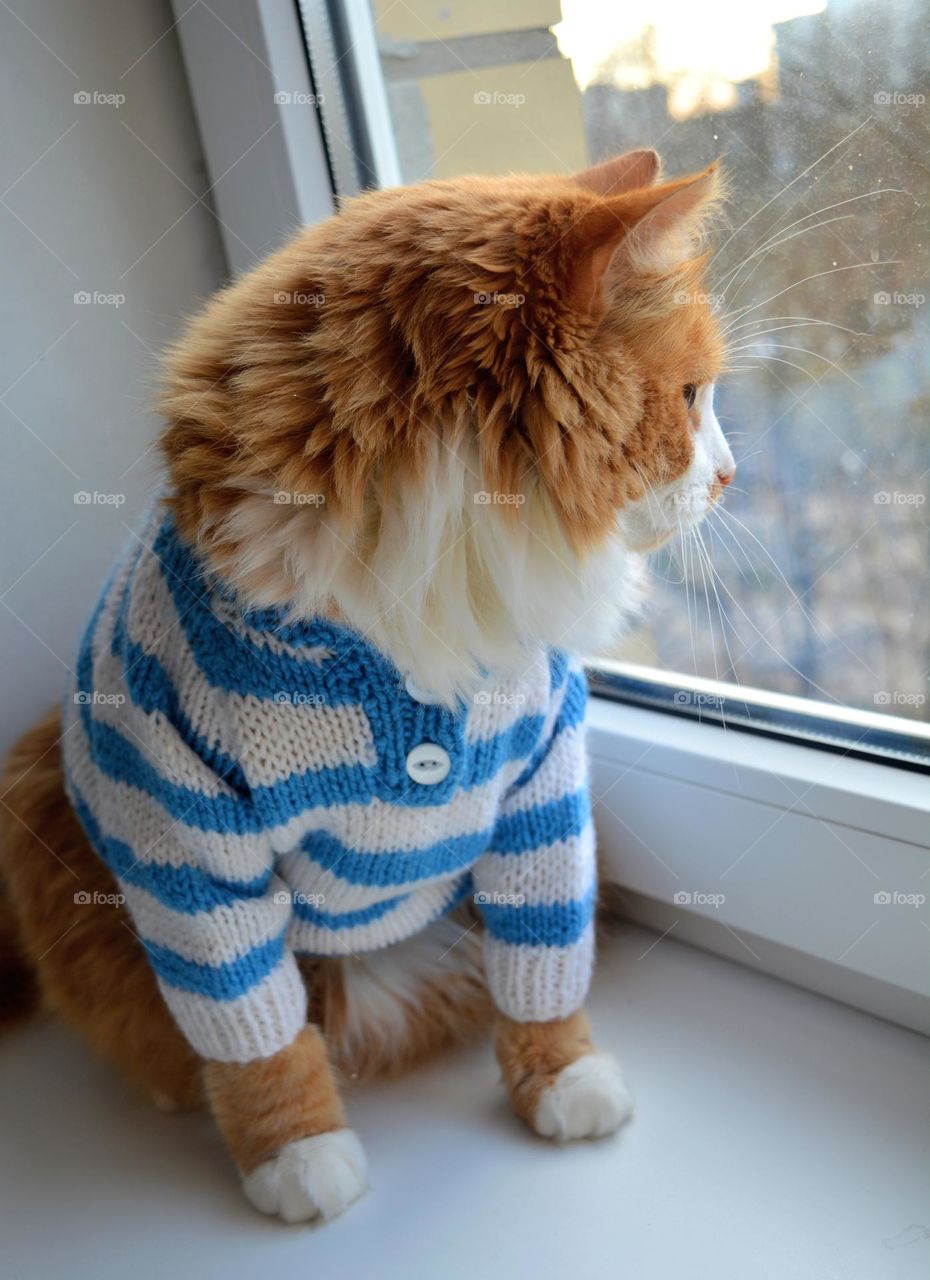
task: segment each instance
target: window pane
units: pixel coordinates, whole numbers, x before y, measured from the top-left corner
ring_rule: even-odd
[[[671,174],[691,171],[722,155],[732,180],[727,227],[719,238],[710,287],[730,328],[733,369],[718,390],[717,409],[740,465],[723,507],[700,528],[701,541],[668,550],[656,559],[654,595],[644,622],[615,655],[658,666],[928,720],[930,649],[930,428],[930,306],[927,139],[930,122],[930,3],[912,0],[889,5],[873,0],[709,0],[703,5],[656,0],[646,9],[578,0],[500,0],[450,7],[444,0],[374,1],[373,8],[403,181],[460,173],[571,169],[631,147],[655,145]]]

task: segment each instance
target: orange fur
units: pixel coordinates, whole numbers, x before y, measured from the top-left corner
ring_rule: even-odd
[[[154,976],[124,908],[112,902],[119,889],[105,865],[90,846],[64,793],[57,715],[49,715],[23,737],[11,753],[0,790],[0,866],[10,909],[15,915],[23,955],[38,978],[43,1005],[79,1031],[97,1052],[134,1083],[167,1106],[191,1106],[200,1101],[199,1060],[181,1035],[160,996]],[[1,975],[4,985],[16,980],[7,970]]]
[[[310,1019],[321,1027],[329,1046],[333,1064],[343,1075],[356,1081],[392,1077],[405,1073],[444,1050],[468,1042],[487,1032],[493,1022],[493,1006],[486,986],[469,973],[447,974],[442,981],[425,982],[417,989],[415,1001],[408,1004],[400,1031],[392,1034],[380,1022],[365,1026],[361,1035],[351,1033],[344,961],[303,957],[298,960],[310,993]],[[463,932],[476,925],[474,918],[468,920],[469,908],[459,908]]]
[[[180,529],[227,579],[238,574],[248,547],[226,522],[244,495],[264,490],[320,497],[317,519],[344,521],[363,559],[374,533],[364,507],[374,479],[422,478],[429,449],[437,434],[450,447],[474,432],[486,489],[519,495],[532,473],[544,484],[568,537],[576,547],[596,545],[606,537],[620,505],[682,475],[692,455],[688,414],[680,396],[684,383],[712,381],[722,361],[719,331],[700,293],[704,263],[700,257],[658,266],[624,251],[625,234],[694,187],[695,207],[679,211],[680,233],[690,244],[717,197],[714,173],[602,197],[595,192],[600,166],[577,181],[566,177],[463,178],[368,194],[346,203],[340,215],[310,228],[212,301],[191,324],[168,360],[162,406],[170,424],[161,441]],[[264,604],[286,602],[295,592],[287,565],[260,566],[238,585]],[[504,297],[504,305],[476,303],[480,297]],[[614,191],[613,169],[601,184]]]
[[[497,1058],[513,1109],[523,1120],[532,1125],[542,1093],[552,1085],[560,1072],[579,1058],[594,1051],[588,1020],[584,1012],[580,1010],[567,1018],[546,1023],[519,1022],[500,1016],[497,1020],[495,1045]]]
[[[271,1057],[244,1064],[207,1062],[204,1072],[205,1087],[212,1113],[235,1163],[243,1173],[249,1173],[292,1141],[346,1127],[346,1118],[324,1042],[319,1030],[310,1024],[302,1030],[292,1044]]]
[[[700,298],[705,263],[693,247],[720,185],[714,172],[658,185],[655,153],[641,151],[569,177],[466,178],[365,195],[295,240],[214,299],[192,323],[169,358],[162,405],[169,423],[161,441],[179,530],[223,577],[261,604],[287,603],[295,588],[293,565],[250,561],[249,531],[228,521],[244,498],[283,492],[320,497],[306,518],[340,522],[361,561],[378,538],[381,514],[372,495],[425,479],[435,436],[451,447],[472,439],[486,488],[517,495],[532,481],[543,488],[571,545],[583,551],[605,541],[623,504],[683,475],[694,452],[682,385],[713,380],[722,362],[718,327]],[[5,898],[0,898],[0,969],[11,994],[2,1016],[21,1018],[42,999],[126,1076],[163,1103],[186,1107],[207,1096],[236,1163],[248,1172],[284,1143],[345,1124],[333,1070],[356,1076],[398,1070],[485,1027],[492,1016],[487,991],[471,977],[423,984],[401,1022],[401,1039],[375,1024],[351,1040],[344,971],[337,962],[305,961],[313,1023],[281,1054],[245,1066],[199,1062],[168,1014],[127,912],[109,900],[117,885],[86,839],[64,794],[56,717],[49,717],[24,737],[10,757],[0,812]],[[497,1055],[515,1110],[531,1121],[542,1091],[564,1066],[593,1050],[583,1012],[551,1025],[498,1022]],[[657,252],[664,222],[674,229],[675,254]]]
[[[8,1025],[23,1018],[41,1003],[80,1033],[97,1053],[160,1105],[173,1110],[201,1104],[203,1064],[186,1043],[163,1002],[152,971],[123,905],[109,905],[119,886],[83,834],[64,791],[57,712],[26,733],[10,755],[0,789],[5,799],[0,809],[0,980]],[[206,1080],[208,1098],[233,1155],[243,1169],[273,1145],[274,1134],[308,1135],[343,1124],[324,1044],[328,1045],[334,1069],[349,1078],[364,1079],[407,1071],[447,1047],[483,1033],[491,1023],[492,1011],[487,989],[464,975],[422,985],[398,1036],[376,1019],[350,1040],[342,960],[306,959],[301,964],[309,989],[312,1026],[298,1043],[272,1058],[248,1065],[209,1064]],[[298,1133],[307,1122],[323,1126]],[[76,901],[76,895],[90,895],[91,902]]]

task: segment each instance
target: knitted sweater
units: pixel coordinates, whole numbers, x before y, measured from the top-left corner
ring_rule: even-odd
[[[181,540],[162,508],[156,510],[113,572],[91,619],[79,656],[76,687],[66,699],[63,747],[69,796],[90,841],[114,873],[169,1009],[196,1052],[207,1058],[238,1062],[271,1055],[290,1043],[307,1018],[306,994],[294,954],[349,956],[377,950],[412,935],[468,897],[483,917],[487,980],[497,1007],[516,1020],[546,1020],[570,1015],[584,1000],[592,966],[595,859],[582,732],[586,693],[583,674],[562,652],[536,653],[519,678],[492,681],[454,711],[428,702],[363,636],[323,619],[290,623],[279,610],[245,610]]]

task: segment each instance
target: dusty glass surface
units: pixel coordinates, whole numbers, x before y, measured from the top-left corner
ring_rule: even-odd
[[[561,24],[524,31],[458,34],[422,27],[407,42],[381,34],[382,56],[401,157],[417,156],[417,177],[455,165],[458,121],[446,116],[472,100],[475,114],[462,113],[470,166],[485,123],[490,169],[521,168],[522,151],[549,150],[552,169],[572,167],[563,134],[553,128],[539,73],[555,59],[569,59],[580,108],[581,145],[592,161],[634,146],[655,145],[671,175],[695,169],[721,156],[732,180],[726,227],[718,238],[710,288],[729,332],[733,369],[718,389],[717,409],[737,456],[739,473],[722,506],[690,541],[656,557],[656,586],[644,620],[618,653],[641,663],[927,720],[930,653],[930,358],[927,201],[930,194],[930,3],[802,0],[710,0],[702,6],[657,0],[648,9],[607,6],[600,0],[565,0]],[[429,133],[446,140],[440,157]],[[494,151],[495,136],[506,140],[504,155]],[[454,89],[442,96],[443,74]]]

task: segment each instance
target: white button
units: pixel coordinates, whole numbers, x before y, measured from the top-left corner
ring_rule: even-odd
[[[407,677],[405,681],[405,689],[409,696],[416,702],[427,705],[431,705],[436,704],[439,700],[430,693],[417,684],[412,677]]]
[[[406,770],[411,779],[418,783],[426,785],[436,784],[446,779],[451,767],[451,761],[447,752],[440,746],[429,743],[421,743],[409,752],[406,759]]]

